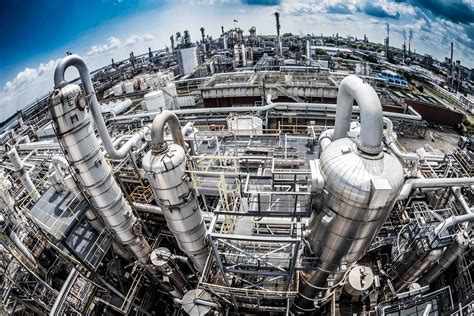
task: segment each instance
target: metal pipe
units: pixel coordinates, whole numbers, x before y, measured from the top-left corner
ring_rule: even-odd
[[[17,234],[13,231],[10,231],[9,238],[12,242],[18,249],[32,264],[36,266],[36,260],[32,253],[31,252],[26,246],[19,238]]]
[[[327,112],[328,111],[336,111],[337,106],[333,104],[319,103],[304,103],[282,102],[273,103],[268,101],[266,105],[258,106],[227,107],[207,108],[184,109],[174,110],[173,111],[176,115],[195,114],[222,113],[257,112],[262,112],[275,109],[278,110],[315,110]],[[390,112],[383,112],[384,116],[405,120],[419,121],[423,118],[412,108],[408,106],[408,111],[412,114],[406,114]],[[162,112],[147,112],[144,113],[120,116],[109,119],[109,121],[115,121],[135,119],[147,118],[150,117],[151,119]],[[359,113],[360,110],[358,106],[353,106],[353,113]]]
[[[412,152],[408,153],[403,153],[396,144],[396,136],[393,132],[393,124],[391,120],[385,117],[384,116],[383,121],[386,124],[387,128],[385,135],[386,143],[397,157],[402,160],[405,165],[409,164],[409,176],[416,177],[418,171],[419,163],[419,158],[417,154]]]
[[[462,194],[460,188],[458,187],[452,187],[450,188],[458,202],[460,203],[463,209],[466,213],[466,214],[473,213],[474,213],[474,211],[469,205]]]
[[[318,140],[319,142],[320,148],[320,152],[322,152],[328,145],[332,143],[334,134],[334,129],[330,129],[328,130],[327,130],[322,133],[321,134]]]
[[[13,147],[8,153],[9,158],[11,161],[14,169],[26,191],[27,191],[33,201],[35,202],[40,199],[40,194],[33,183],[29,174],[24,165],[23,161],[21,160],[15,147]]]
[[[435,262],[428,272],[420,279],[420,284],[430,284],[456,260],[459,256],[469,245],[469,238],[467,232],[458,232],[455,237],[455,242],[448,247],[444,252],[440,258]]]
[[[443,232],[450,227],[455,225],[458,224],[466,222],[470,222],[474,221],[474,213],[471,213],[467,214],[454,216],[448,217],[445,221],[441,223],[435,228],[434,233],[435,235],[439,235]]]
[[[133,205],[137,210],[148,213],[154,214],[163,215],[163,213],[162,209],[158,206],[143,203],[135,202],[134,201]]]
[[[179,121],[176,115],[172,111],[164,110],[160,115],[156,116],[152,123],[151,132],[151,148],[158,151],[162,151],[166,149],[166,143],[164,139],[164,128],[167,123],[172,137],[174,143],[179,145],[184,148],[185,145],[183,136],[181,132],[181,129]]]
[[[54,77],[55,89],[61,88],[67,84],[64,76],[67,69],[72,66],[78,70],[85,93],[86,99],[88,101],[95,124],[107,153],[113,159],[123,159],[131,149],[135,146],[137,142],[145,136],[146,132],[146,127],[135,134],[125,143],[118,149],[115,148],[112,141],[103,118],[102,114],[93,86],[88,68],[84,61],[80,56],[74,54],[65,57],[61,60],[55,70]]]
[[[474,177],[463,177],[461,178],[423,178],[411,179],[407,180],[402,188],[397,198],[399,200],[407,199],[413,189],[422,188],[439,188],[455,186],[470,186],[474,185]]]
[[[62,286],[60,291],[50,311],[49,316],[53,316],[60,315],[62,307],[73,285],[76,280],[79,273],[75,268],[72,268],[72,269],[67,278]]]
[[[381,105],[377,94],[373,88],[368,84],[364,83],[358,76],[350,75],[343,79],[340,84],[338,92],[334,136],[334,141],[345,137],[350,128],[354,99],[359,106],[361,126],[359,138],[356,142],[357,147],[364,152],[371,154],[377,154],[382,151],[383,121],[383,114]]]

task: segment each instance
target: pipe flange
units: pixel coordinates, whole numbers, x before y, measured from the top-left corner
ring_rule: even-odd
[[[151,151],[152,153],[152,155],[157,156],[167,151],[168,150],[168,146],[166,142],[163,143],[159,144],[158,144],[153,147]]]
[[[141,236],[142,234],[143,227],[142,227],[141,223],[137,221],[134,225],[133,223],[132,230],[133,234],[137,236]]]
[[[78,109],[82,111],[86,108],[87,104],[86,99],[82,91],[77,95],[76,101],[77,102],[75,102]]]
[[[357,148],[361,151],[367,154],[372,155],[377,155],[382,152],[383,148],[382,142],[379,146],[375,147],[370,147],[363,145],[359,137],[357,137],[355,141]]]

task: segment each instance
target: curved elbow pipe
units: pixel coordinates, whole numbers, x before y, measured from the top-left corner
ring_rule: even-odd
[[[164,129],[166,124],[168,124],[174,143],[178,144],[184,148],[185,145],[178,117],[171,111],[165,110],[154,118],[151,128],[151,143],[152,149],[154,153],[158,154],[164,151],[167,147],[166,143],[164,139]]]
[[[55,70],[54,79],[55,89],[60,88],[68,83],[65,79],[65,72],[70,66],[74,67],[78,70],[86,96],[86,100],[89,100],[89,104],[94,121],[107,153],[113,159],[120,159],[124,158],[135,144],[145,136],[146,130],[144,129],[140,131],[136,134],[118,149],[115,148],[112,141],[103,118],[102,114],[93,86],[88,68],[84,61],[80,56],[73,54],[65,57],[61,60]]]
[[[360,110],[361,129],[359,137],[356,143],[358,148],[362,151],[369,154],[379,154],[382,150],[383,124],[383,114],[380,101],[376,93],[372,87],[364,82],[358,76],[350,75],[342,80],[338,91],[336,115],[334,136],[334,140],[345,138],[350,126],[354,100],[356,100]]]

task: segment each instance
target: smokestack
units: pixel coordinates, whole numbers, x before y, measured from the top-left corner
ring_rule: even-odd
[[[113,57],[111,60],[112,64],[112,67],[115,68],[115,65]]]
[[[279,12],[275,12],[276,23],[277,37],[277,43],[276,48],[277,55],[281,57],[282,53],[281,50],[281,46],[280,29],[280,23],[279,19],[280,15]]]
[[[149,48],[149,59],[151,60],[153,57],[152,51],[150,46]]]
[[[413,31],[411,30],[409,30],[409,35],[408,42],[409,40],[408,49],[408,53],[410,57],[411,55],[411,42],[413,38]]]
[[[203,44],[205,41],[205,28],[203,27],[200,28],[202,39]]]
[[[135,72],[135,61],[134,54],[132,51],[130,54],[130,61],[132,64],[133,69]]]
[[[225,32],[224,31],[224,26],[221,26],[221,31],[223,36]]]
[[[204,27],[202,27],[200,28],[202,39],[201,45],[203,53],[205,54],[207,51],[206,46],[205,35],[205,31]]]
[[[174,41],[174,37],[172,34],[170,37],[171,46],[171,50],[174,54],[174,47],[175,49]]]
[[[453,52],[453,42],[451,42],[450,60],[449,69],[449,77],[453,79],[451,80],[454,81],[454,69]]]

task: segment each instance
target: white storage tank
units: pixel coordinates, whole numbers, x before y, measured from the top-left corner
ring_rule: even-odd
[[[170,109],[172,106],[173,102],[173,98],[176,98],[177,96],[177,91],[175,83],[168,83],[163,89],[166,106],[167,109]]]
[[[116,85],[113,88],[113,92],[114,96],[117,96],[122,95],[123,91],[122,83],[120,83]]]
[[[240,116],[230,115],[227,120],[228,130],[238,135],[259,135],[263,134],[262,125],[263,127],[263,121],[260,117],[252,116]]]
[[[124,84],[125,88],[125,93],[130,94],[128,93],[133,93],[134,91],[134,85],[133,81],[129,81]]]
[[[181,49],[178,51],[180,56],[179,61],[181,73],[184,75],[187,75],[191,73],[198,65],[197,52],[197,48],[195,47],[191,47],[187,48]]]
[[[145,94],[144,98],[146,111],[150,112],[153,111],[160,111],[162,110],[166,107],[164,95],[162,91],[161,90],[159,91],[153,91],[149,93]]]
[[[132,106],[132,103],[131,99],[127,98],[126,99],[114,101],[103,104],[101,104],[101,112],[104,113],[110,113],[115,116],[122,113]]]
[[[178,102],[178,108],[190,107],[194,107],[196,104],[195,97],[193,96],[183,96],[177,98]]]

